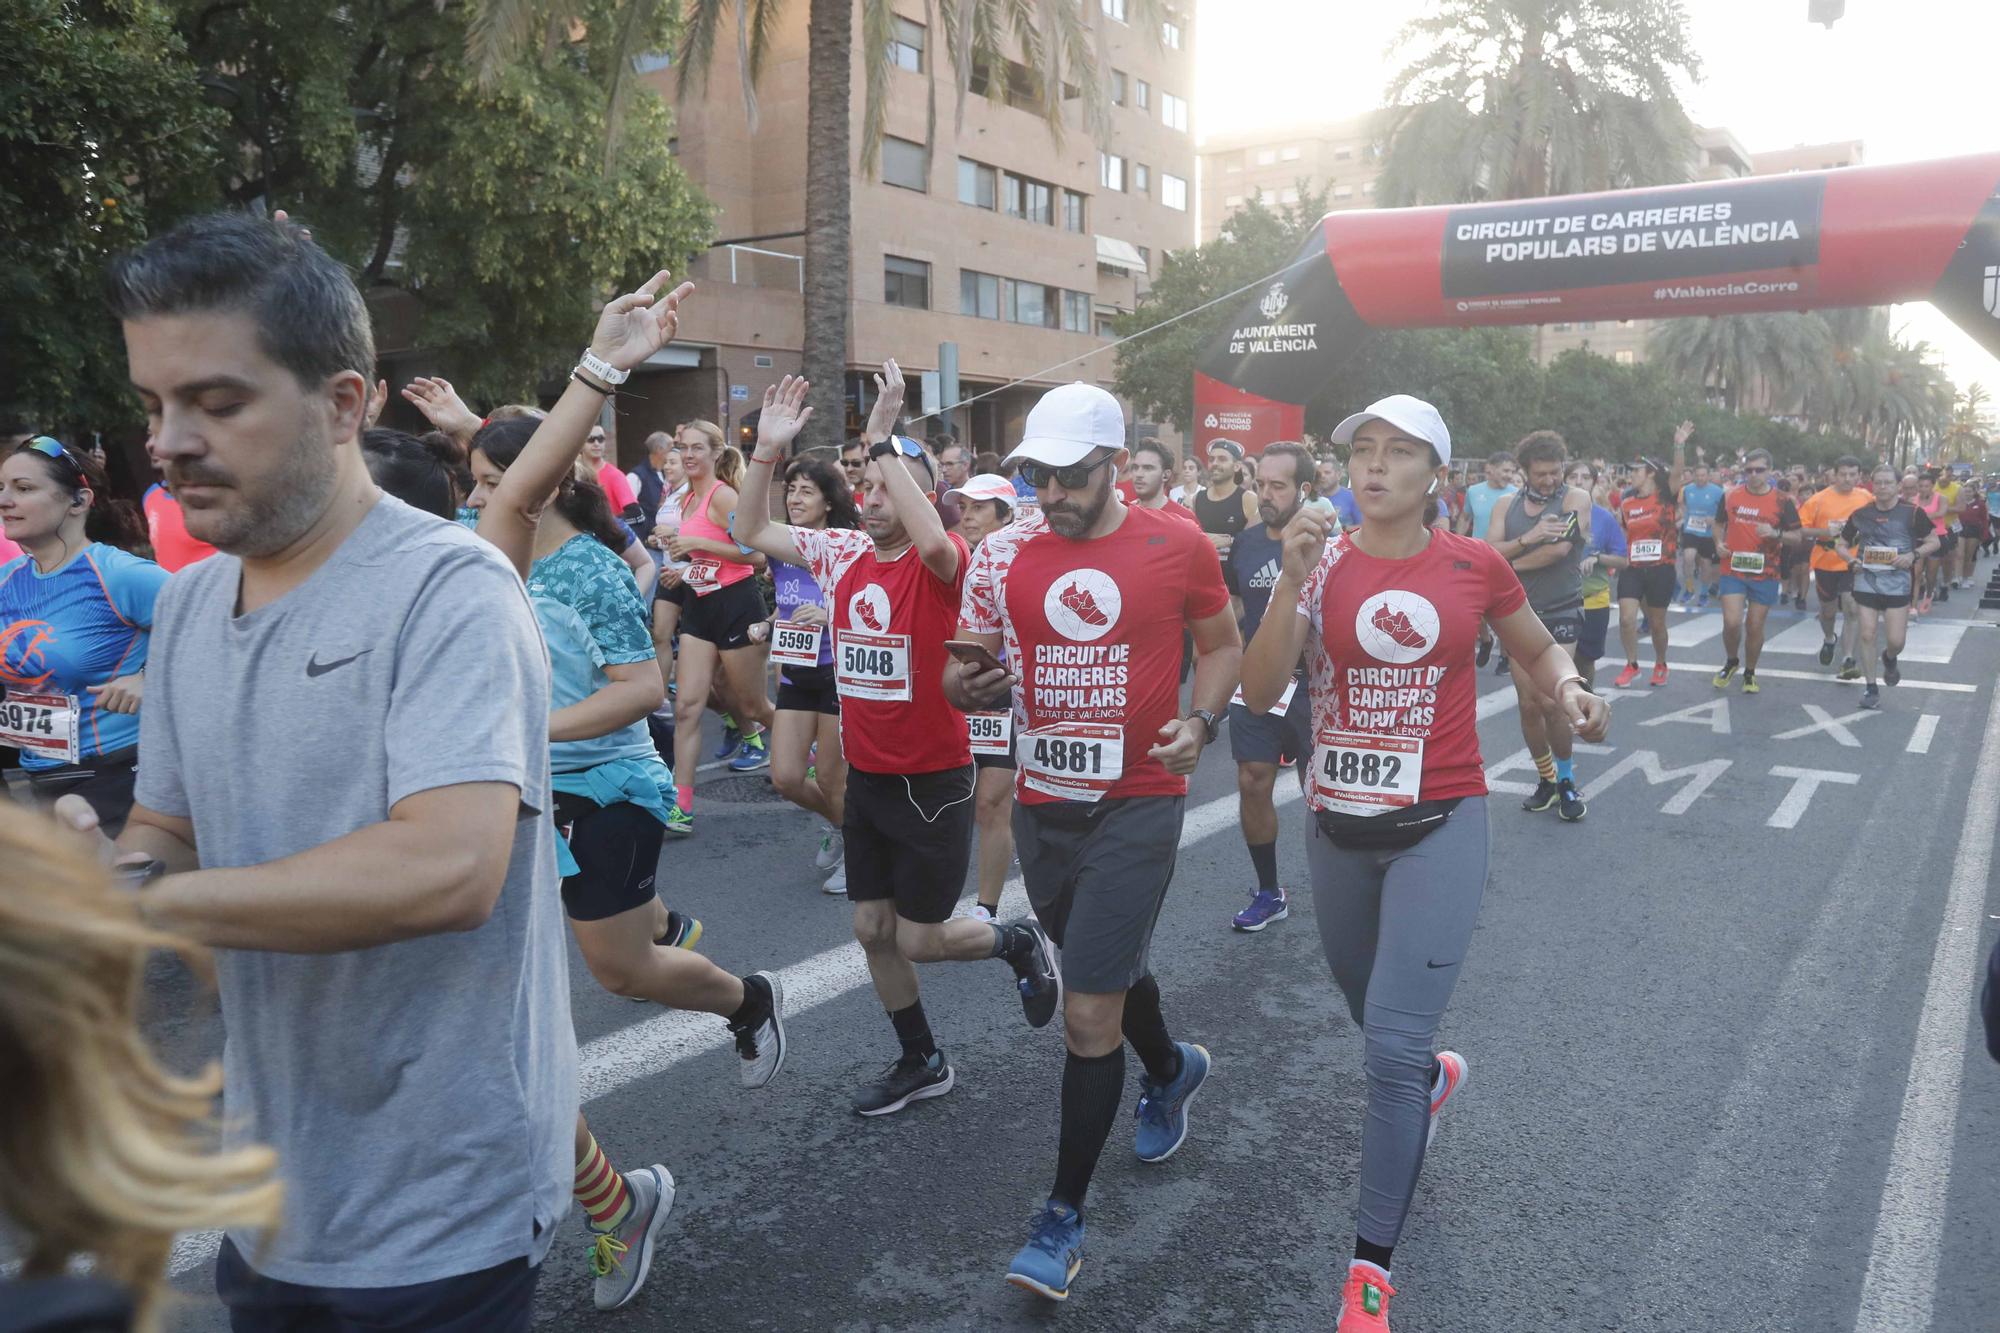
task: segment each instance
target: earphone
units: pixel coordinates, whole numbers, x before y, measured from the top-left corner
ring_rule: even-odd
[[[1437,487],[1437,480],[1434,476],[1426,493],[1427,496],[1434,495]]]

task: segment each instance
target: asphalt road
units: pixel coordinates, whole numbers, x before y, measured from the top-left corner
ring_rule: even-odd
[[[1858,692],[1816,665],[1814,627],[1777,612],[1759,697],[1712,689],[1715,616],[1677,616],[1672,680],[1619,695],[1609,746],[1578,758],[1591,812],[1579,826],[1518,809],[1528,770],[1505,681],[1483,679],[1481,742],[1495,784],[1493,865],[1479,927],[1442,1038],[1471,1061],[1471,1084],[1446,1115],[1396,1258],[1396,1330],[1964,1330],[2000,1328],[2000,1208],[1990,1187],[2000,1148],[2000,1076],[1978,1042],[1972,972],[1997,933],[1988,863],[2000,774],[1994,691],[2000,634],[1957,601],[1924,622],[1881,713],[1855,717]],[[1288,921],[1252,937],[1227,928],[1250,888],[1226,746],[1215,747],[1194,778],[1184,850],[1153,950],[1170,1027],[1216,1057],[1188,1144],[1168,1164],[1141,1166],[1121,1121],[1092,1188],[1085,1264],[1066,1307],[1051,1306],[1001,1281],[1053,1171],[1061,1032],[1027,1030],[1000,963],[924,967],[926,1006],[959,1076],[956,1092],[880,1122],[853,1117],[847,1099],[896,1049],[854,955],[845,901],[822,896],[810,864],[816,832],[758,780],[706,774],[697,836],[667,848],[660,880],[671,903],[704,919],[703,950],[731,969],[789,968],[791,1058],[778,1082],[743,1092],[717,1020],[666,1015],[602,994],[572,953],[573,1003],[594,1132],[619,1165],[668,1164],[680,1192],[647,1288],[622,1312],[592,1310],[580,1221],[566,1220],[540,1286],[541,1326],[643,1330],[1329,1329],[1352,1236],[1363,1092],[1359,1038],[1327,975],[1305,893]],[[161,1027],[176,1060],[213,1050],[219,1028],[163,970]],[[223,1329],[202,1263],[184,1273],[180,1329]],[[1280,867],[1288,887],[1303,883],[1302,809],[1284,809]]]

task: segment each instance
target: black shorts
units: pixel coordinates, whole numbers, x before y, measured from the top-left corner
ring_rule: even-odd
[[[1856,603],[1860,607],[1882,611],[1910,607],[1912,603],[1912,595],[1908,592],[1898,595],[1885,595],[1857,589],[1852,593]]]
[[[1577,644],[1576,657],[1579,661],[1594,662],[1602,658],[1605,652],[1611,607],[1588,608],[1583,611],[1582,631]]]
[[[917,775],[876,774],[850,766],[842,828],[850,902],[893,900],[898,917],[920,924],[939,924],[949,919],[962,893],[970,864],[974,824],[974,766],[966,766]]]
[[[1017,770],[1017,759],[1011,749],[1007,754],[989,754],[975,752],[973,756],[975,767],[981,771],[997,769],[1011,772]]]
[[[1227,709],[1227,727],[1232,758],[1238,764],[1248,763],[1279,764],[1287,762],[1303,762],[1309,758],[1310,701],[1305,683],[1301,680],[1296,687],[1291,705],[1285,714],[1253,713],[1247,706],[1232,702]]]
[[[1789,578],[1805,560],[1805,552],[1786,547],[1780,553],[1779,568],[1780,578]]]
[[[706,641],[724,652],[750,645],[750,627],[766,618],[766,612],[756,579],[746,578],[703,596],[689,595],[683,603],[683,614],[679,626],[681,635]]]
[[[1063,802],[1015,806],[1012,822],[1024,886],[1037,918],[1060,948],[1064,985],[1072,993],[1107,994],[1125,991],[1147,974],[1151,938],[1174,870],[1186,798],[1153,796],[1103,800],[1095,803]]]
[[[663,580],[656,584],[655,601],[666,602],[684,609],[688,600],[691,595],[684,582],[675,582],[670,586]]]
[[[566,913],[571,920],[585,922],[605,919],[647,904],[656,896],[655,880],[665,829],[655,815],[626,801],[603,807],[587,797],[557,792],[554,799],[554,817],[558,830],[564,834],[580,871],[562,880],[561,891]]]
[[[528,1333],[541,1266],[529,1266],[525,1255],[475,1272],[404,1286],[335,1288],[299,1285],[264,1276],[253,1270],[232,1241],[224,1238],[217,1256],[214,1283],[234,1333],[285,1333],[304,1328],[364,1328],[387,1333],[467,1333]]]
[[[128,747],[73,764],[65,764],[50,768],[23,770],[32,800],[46,809],[65,794],[81,796],[97,815],[102,832],[114,839],[122,831],[134,801],[136,747]]]
[[[1831,571],[1815,569],[1813,572],[1815,584],[1820,597],[1825,600],[1834,600],[1854,592],[1855,586],[1853,570]]]
[[[1581,608],[1572,608],[1564,611],[1553,613],[1535,612],[1557,644],[1574,645],[1581,639],[1583,614]]]
[[[1950,555],[1958,544],[1959,533],[1948,531],[1939,534],[1940,546],[1937,559]]]
[[[1714,563],[1717,555],[1712,534],[1696,535],[1683,531],[1680,535],[1680,549],[1695,551],[1701,559]]]
[[[775,710],[814,713],[837,717],[840,710],[831,663],[812,667],[785,666],[781,670],[775,704]]]
[[[1618,572],[1616,595],[1618,600],[1636,600],[1649,607],[1664,608],[1670,604],[1678,583],[1677,571],[1672,564],[1663,563],[1639,566],[1628,566]]]

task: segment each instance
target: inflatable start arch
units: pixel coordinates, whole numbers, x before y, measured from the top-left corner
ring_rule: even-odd
[[[2000,342],[2000,154],[1518,201],[1328,214],[1282,276],[1249,296],[1224,331],[1203,350],[1195,378],[1195,446],[1203,452],[1217,438],[1234,439],[1252,451],[1303,432],[1304,406],[1371,330],[1698,316],[1875,305],[1928,299],[1997,356]]]

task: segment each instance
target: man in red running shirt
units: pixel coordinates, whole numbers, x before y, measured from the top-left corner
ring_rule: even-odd
[[[1062,1080],[1058,1160],[1051,1194],[1007,1275],[1010,1283],[1063,1300],[1081,1263],[1084,1196],[1122,1101],[1127,1040],[1145,1065],[1134,1149],[1142,1162],[1164,1162],[1187,1136],[1187,1108],[1211,1068],[1205,1048],[1169,1037],[1149,959],[1150,937],[1172,874],[1184,814],[1187,780],[1234,689],[1242,646],[1214,545],[1197,525],[1119,499],[1113,471],[1128,461],[1122,410],[1109,392],[1078,382],[1049,391],[1029,414],[1022,443],[1011,456],[1038,496],[1041,512],[985,538],[966,578],[960,636],[981,642],[1020,675],[954,661],[944,672],[946,697],[959,708],[991,708],[1012,694],[1018,767],[1015,831],[1024,885],[1039,919],[1062,947],[1067,1055]],[[1183,631],[1191,633],[1197,657],[1191,714],[1180,715],[1178,683]]]
[[[931,500],[937,482],[923,446],[893,433],[903,396],[903,376],[892,359],[877,378],[879,396],[862,440],[870,449],[862,514],[865,530],[794,527],[768,521],[770,477],[809,418],[806,381],[789,376],[766,392],[759,432],[740,495],[733,531],[737,540],[771,558],[807,568],[827,597],[843,749],[850,766],[842,829],[854,931],[903,1052],[853,1103],[857,1114],[879,1117],[952,1090],[956,1074],[935,1043],[922,1006],[914,963],[1002,958],[1012,968],[1028,1022],[1046,1026],[1061,999],[1050,936],[1032,922],[994,923],[952,916],[970,867],[975,781],[966,720],[940,686],[969,553],[964,539],[946,530]]]

